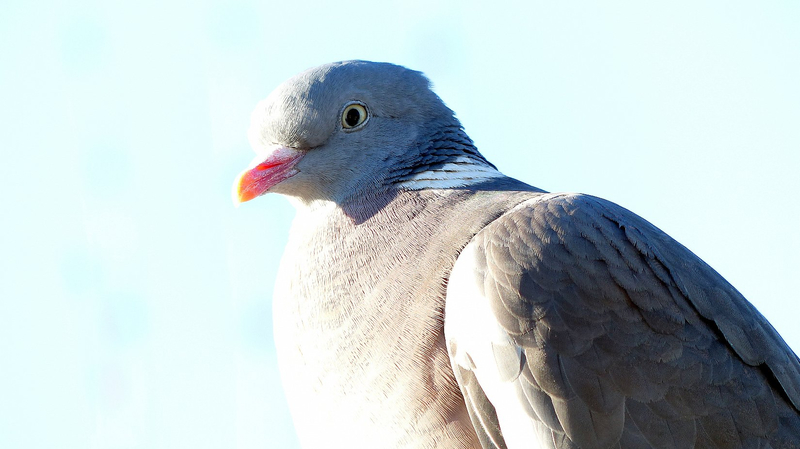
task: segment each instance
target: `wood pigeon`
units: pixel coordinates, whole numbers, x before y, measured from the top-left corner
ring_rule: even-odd
[[[318,66],[289,79],[256,107],[248,136],[258,156],[234,183],[234,202],[241,203],[271,191],[287,196],[297,210],[279,272],[274,297],[274,331],[282,379],[301,443],[308,448],[746,448],[800,448],[800,361],[770,324],[740,293],[697,256],[644,219],[609,201],[583,194],[547,192],[502,174],[481,155],[450,109],[439,99],[421,73],[387,63],[348,61]]]

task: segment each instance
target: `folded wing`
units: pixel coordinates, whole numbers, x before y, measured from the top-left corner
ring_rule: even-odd
[[[698,257],[645,220],[612,203],[590,196],[570,194],[550,194],[525,202],[491,223],[475,236],[459,257],[448,282],[445,329],[452,364],[475,426],[485,448],[629,448],[649,447],[682,448],[793,447],[800,439],[800,361],[771,326],[744,297]]]

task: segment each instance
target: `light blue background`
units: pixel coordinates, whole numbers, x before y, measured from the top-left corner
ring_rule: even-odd
[[[641,214],[696,252],[742,291],[769,319],[795,349],[800,349],[798,281],[800,277],[800,6],[794,1],[752,2],[709,1],[577,3],[563,2],[392,2],[191,1],[87,2],[5,0],[0,15],[0,190],[0,448],[292,448],[297,444],[278,381],[271,336],[271,289],[293,211],[285,199],[271,194],[235,210],[230,201],[231,180],[252,158],[245,136],[252,107],[285,78],[319,63],[355,58],[396,62],[428,73],[441,97],[454,109],[483,153],[503,171],[547,190],[584,192],[606,197]]]

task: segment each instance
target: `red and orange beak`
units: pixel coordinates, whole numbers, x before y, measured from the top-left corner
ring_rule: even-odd
[[[275,185],[299,173],[295,166],[306,153],[299,150],[286,147],[278,147],[264,161],[259,156],[251,162],[250,167],[238,175],[233,186],[233,201],[236,206],[266,193]]]

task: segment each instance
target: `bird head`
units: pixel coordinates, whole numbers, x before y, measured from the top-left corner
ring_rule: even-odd
[[[250,143],[258,155],[236,180],[233,193],[235,203],[244,202],[269,192],[275,192],[295,197],[302,201],[325,200],[339,202],[365,191],[390,188],[393,182],[413,170],[414,161],[424,159],[422,152],[433,150],[423,142],[431,141],[430,136],[444,129],[462,130],[453,113],[430,88],[428,80],[420,73],[393,64],[362,61],[346,61],[316,67],[290,78],[258,104],[252,115],[249,137]]]

